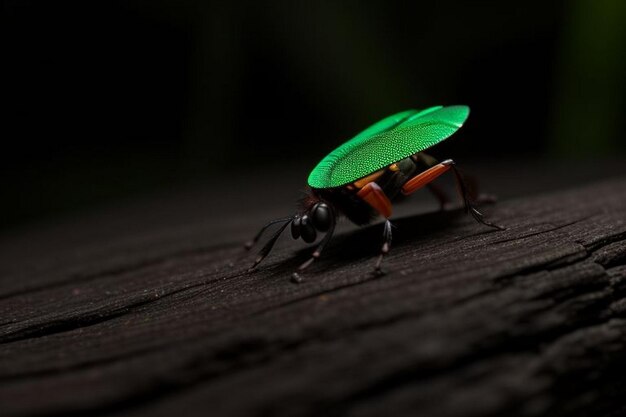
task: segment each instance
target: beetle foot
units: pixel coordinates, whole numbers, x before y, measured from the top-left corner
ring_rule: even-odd
[[[291,282],[298,284],[302,283],[304,280],[302,276],[296,272],[294,272],[291,276]]]

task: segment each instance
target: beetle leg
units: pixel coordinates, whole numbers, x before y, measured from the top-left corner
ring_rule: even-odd
[[[392,204],[380,186],[374,182],[370,182],[358,191],[357,195],[375,209],[380,214],[386,218],[390,217],[392,213]]]
[[[413,193],[419,189],[425,186],[444,173],[447,172],[454,163],[450,158],[426,170],[415,176],[409,180],[403,185],[402,190],[403,195],[409,195]]]
[[[450,207],[451,201],[449,195],[440,187],[436,184],[432,182],[426,185],[428,189],[435,197],[439,203],[440,210],[443,211]],[[423,152],[420,152],[411,156],[414,162],[419,162],[428,167],[436,166],[439,162],[437,159],[430,155]]]
[[[309,259],[300,265],[297,269],[292,275],[292,281],[296,283],[302,283],[302,278],[300,275],[300,273],[310,266],[314,261],[320,257],[322,252],[332,237],[335,229],[335,224],[336,224],[334,215],[333,214],[331,224],[329,229],[324,237],[314,251]]]
[[[474,219],[478,222],[487,226],[500,230],[505,230],[505,228],[501,226],[493,224],[484,220],[482,213],[477,210],[473,205],[468,192],[467,187],[463,178],[461,174],[453,162],[451,166],[453,170],[459,191],[463,200],[465,208],[466,213],[471,214]]]
[[[375,265],[375,274],[382,274],[381,265],[384,257],[389,251],[391,246],[392,236],[391,226],[391,222],[387,219],[384,224],[383,239],[383,244],[381,248],[379,256]]]
[[[504,230],[504,228],[486,221],[483,216],[474,206],[471,200],[464,180],[456,166],[454,160],[448,159],[432,167],[410,179],[402,188],[402,194],[408,195],[427,185],[436,178],[446,172],[452,167],[458,188],[463,201],[466,213],[470,213],[476,221],[487,226],[495,228],[500,230]]]
[[[380,214],[386,218],[383,234],[383,244],[381,248],[379,256],[375,265],[375,274],[382,274],[381,266],[384,256],[389,252],[392,238],[391,223],[388,218],[392,215],[392,204],[379,185],[374,182],[369,182],[356,194],[376,210]]]

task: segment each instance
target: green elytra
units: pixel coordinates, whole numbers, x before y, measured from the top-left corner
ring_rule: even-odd
[[[436,106],[421,110],[406,110],[380,120],[334,150],[318,163],[308,177],[308,185],[318,189],[339,187],[353,182],[387,166],[433,146],[451,136],[463,125],[469,114],[469,107],[464,105]]]

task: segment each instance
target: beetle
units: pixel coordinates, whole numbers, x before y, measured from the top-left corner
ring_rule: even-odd
[[[453,173],[466,210],[479,223],[503,231],[502,227],[486,221],[471,200],[464,180],[452,158],[440,162],[423,151],[448,138],[460,128],[469,116],[469,107],[464,105],[448,106],[436,106],[420,110],[408,110],[397,113],[380,120],[334,150],[317,164],[308,177],[309,188],[306,197],[301,200],[297,211],[294,215],[270,221],[244,247],[249,250],[270,226],[280,223],[280,226],[259,252],[250,270],[254,270],[270,252],[281,234],[290,226],[292,237],[308,243],[316,242],[318,233],[326,233],[308,260],[299,266],[292,276],[294,283],[302,280],[300,274],[317,259],[333,236],[338,216],[342,215],[357,225],[365,225],[379,217],[384,217],[383,242],[374,269],[375,273],[382,273],[381,264],[385,255],[389,252],[392,238],[390,218],[392,214],[392,201],[402,195],[407,196],[424,187],[429,188],[438,199],[442,208],[450,201],[445,194],[431,182],[450,169]]]

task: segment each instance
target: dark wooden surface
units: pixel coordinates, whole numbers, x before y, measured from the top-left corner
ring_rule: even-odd
[[[221,193],[181,198],[158,197],[145,204],[127,203],[96,213],[6,234],[0,243],[0,416],[64,416],[85,415],[168,416],[176,415],[247,416],[345,415],[350,416],[620,416],[626,414],[626,177],[617,177],[582,186],[570,183],[567,189],[507,199],[484,209],[488,218],[509,228],[503,232],[483,228],[458,210],[443,213],[427,210],[397,219],[392,251],[385,264],[388,275],[378,279],[370,273],[380,240],[381,224],[361,229],[346,227],[300,285],[289,283],[289,274],[310,252],[286,239],[256,273],[245,273],[251,258],[240,260],[240,244],[264,219],[290,212],[283,204],[292,196],[280,195],[254,209],[243,204],[250,196]]]

